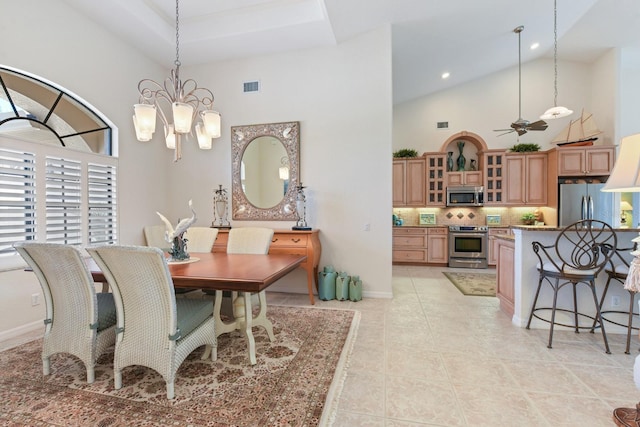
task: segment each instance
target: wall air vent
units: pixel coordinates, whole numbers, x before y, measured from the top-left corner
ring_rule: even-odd
[[[248,81],[243,83],[243,92],[246,93],[258,93],[260,90],[260,83],[259,79],[254,81]]]
[[[449,126],[448,122],[444,121],[442,122],[437,122],[437,129],[448,129],[449,127]]]

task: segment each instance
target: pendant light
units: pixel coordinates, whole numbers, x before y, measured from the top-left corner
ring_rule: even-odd
[[[560,118],[568,116],[573,114],[573,110],[569,110],[568,108],[561,106],[557,106],[557,97],[558,93],[557,82],[557,78],[558,74],[557,69],[557,0],[554,0],[554,106],[546,110],[544,114],[539,117],[544,120],[548,120]]]

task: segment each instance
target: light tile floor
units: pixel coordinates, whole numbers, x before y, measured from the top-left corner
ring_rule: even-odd
[[[316,301],[318,307],[352,308],[361,311],[361,320],[334,426],[338,427],[485,426],[489,427],[566,426],[613,426],[612,412],[615,407],[633,407],[640,399],[640,392],[633,383],[633,365],[640,345],[636,334],[632,338],[632,355],[624,355],[625,335],[608,333],[612,354],[606,355],[600,334],[557,331],[554,336],[554,349],[546,349],[548,330],[528,330],[513,326],[510,319],[501,312],[496,298],[463,296],[441,273],[449,268],[431,267],[393,266],[393,299],[365,299],[358,302]],[[268,293],[268,303],[308,306],[308,296],[303,294]],[[0,351],[39,337],[40,332],[0,343]]]
[[[393,266],[393,299],[365,299],[359,302],[317,301],[319,307],[353,308],[361,311],[361,321],[334,427],[481,426],[493,427],[560,426],[613,426],[612,412],[615,407],[633,407],[640,399],[640,392],[633,382],[633,365],[640,346],[637,334],[633,334],[631,355],[624,355],[626,335],[608,333],[612,354],[605,354],[601,334],[555,331],[553,349],[546,348],[548,329],[528,330],[512,325],[509,317],[500,311],[497,298],[464,296],[442,274],[448,268]],[[307,305],[306,295],[271,294],[271,303]]]

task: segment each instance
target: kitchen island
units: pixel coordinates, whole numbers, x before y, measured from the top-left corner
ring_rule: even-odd
[[[498,282],[498,296],[501,301],[501,308],[506,313],[512,312],[512,324],[525,328],[538,284],[539,274],[536,267],[538,260],[532,249],[532,242],[538,241],[545,245],[554,244],[556,238],[563,228],[551,226],[512,226],[513,237],[499,236],[497,238],[505,241],[505,249],[512,245],[512,251],[506,250],[500,252],[498,256],[497,272],[499,277]],[[606,299],[603,304],[602,310],[622,310],[628,306],[629,293],[620,285],[611,284]],[[592,295],[586,286],[579,284],[577,294],[579,311],[590,316],[596,315]],[[618,247],[633,247],[632,239],[638,236],[639,229],[615,229],[618,240]],[[559,295],[557,307],[569,307],[573,306],[571,287],[567,286]],[[550,286],[543,286],[539,298],[538,307],[546,306],[551,307],[553,293]],[[608,276],[603,270],[596,280],[598,295],[600,297]],[[626,329],[605,321],[606,332],[626,333]],[[548,328],[549,324],[534,317],[530,328]],[[511,301],[503,297],[511,293],[513,308],[509,307]],[[512,270],[512,288],[508,282],[511,268]],[[614,300],[620,302],[619,306],[611,306]],[[557,319],[563,314],[557,313]],[[630,260],[632,255],[627,254]],[[566,321],[571,324],[571,319]]]

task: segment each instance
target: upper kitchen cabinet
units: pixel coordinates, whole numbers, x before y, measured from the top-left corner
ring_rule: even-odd
[[[446,155],[442,153],[425,153],[427,169],[426,190],[426,205],[436,207],[444,207],[446,204],[445,194],[446,196]]]
[[[447,186],[459,186],[463,185],[474,186],[483,186],[483,175],[481,171],[466,171],[462,172],[447,172]]]
[[[503,205],[505,202],[506,180],[504,179],[506,150],[486,150],[481,155],[481,162],[484,173],[484,187],[485,194],[484,201],[485,205]]]
[[[561,147],[557,148],[558,170],[558,176],[601,176],[610,174],[615,161],[615,146],[590,146],[588,147]]]
[[[510,153],[505,156],[505,164],[507,183],[505,203],[512,205],[530,205],[543,206],[547,204],[548,160],[547,153],[534,152],[532,153]]]
[[[426,206],[426,195],[425,191],[426,177],[426,162],[423,156],[418,158],[393,159],[393,207],[422,207]]]

